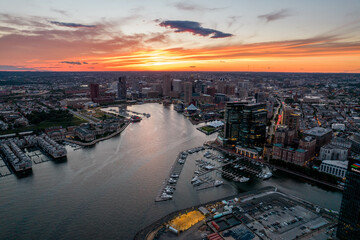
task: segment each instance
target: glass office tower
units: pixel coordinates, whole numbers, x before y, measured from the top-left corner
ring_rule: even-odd
[[[225,108],[225,125],[224,136],[229,144],[239,145],[243,147],[262,147],[265,142],[266,136],[266,116],[267,118],[266,104],[252,104],[241,102],[227,102]]]
[[[340,212],[338,228],[337,233],[337,237],[342,240],[356,240],[360,239],[360,160],[350,159],[349,161],[345,185]]]

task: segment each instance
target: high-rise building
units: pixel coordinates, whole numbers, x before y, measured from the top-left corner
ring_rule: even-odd
[[[178,79],[173,79],[172,83],[173,87],[173,91],[179,93],[181,93],[183,90],[183,84],[182,80]]]
[[[191,102],[192,98],[192,83],[190,82],[185,82],[184,85],[184,103],[188,105]]]
[[[90,86],[90,98],[93,100],[99,97],[100,96],[99,91],[99,84],[93,83],[91,83]]]
[[[169,75],[166,75],[163,80],[163,86],[162,84],[163,94],[165,96],[169,96],[171,91],[171,79]]]
[[[352,240],[359,239],[360,233],[360,185],[360,160],[350,159],[348,165],[346,179],[340,211],[339,217],[339,221],[337,233],[337,237],[341,240]]]
[[[265,104],[252,104],[241,102],[227,102],[225,108],[225,125],[224,136],[226,140],[230,143],[234,144],[235,143],[243,147],[262,147],[265,142],[266,134],[266,121],[267,113]]]
[[[118,99],[121,100],[126,100],[126,95],[127,91],[126,86],[126,77],[124,76],[120,77],[119,78],[118,83],[117,88],[118,86],[118,93],[117,91],[118,97]]]
[[[256,103],[264,103],[266,101],[266,97],[264,92],[259,92],[255,93],[255,95]]]

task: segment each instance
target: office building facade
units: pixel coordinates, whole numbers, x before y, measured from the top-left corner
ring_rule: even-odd
[[[360,233],[360,160],[350,159],[348,165],[345,184],[339,217],[339,221],[337,233],[337,237],[341,240],[352,240],[359,239]]]
[[[117,94],[119,100],[126,100],[126,90],[127,92],[126,85],[126,77],[124,76],[120,77],[119,76],[118,82],[118,86],[117,84],[118,89]]]
[[[91,100],[93,100],[99,97],[100,95],[99,88],[99,84],[93,83],[91,83],[90,86],[90,96]]]
[[[227,102],[225,108],[225,125],[224,136],[230,144],[236,144],[241,146],[250,148],[255,147],[262,147],[265,142],[266,136],[266,119],[267,113],[265,104],[251,104],[240,102]]]
[[[184,85],[184,102],[187,106],[188,105],[191,103],[192,99],[192,83],[190,82],[185,82]]]

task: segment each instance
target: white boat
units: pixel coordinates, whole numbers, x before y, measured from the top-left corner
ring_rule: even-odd
[[[194,185],[192,186],[197,186],[202,184],[204,182],[202,181],[199,179],[192,183]]]
[[[250,178],[245,177],[241,177],[239,180],[239,182],[246,182],[250,180]]]
[[[172,178],[171,177],[168,181],[168,183],[172,184],[170,183],[176,183],[178,181]]]
[[[272,177],[272,173],[270,172],[268,172],[263,175],[263,179],[270,179],[268,178]]]
[[[172,199],[172,196],[168,194],[164,193],[161,195],[161,198],[167,200]]]
[[[198,180],[199,179],[198,176],[194,176],[192,180],[191,181],[192,183]]]
[[[219,186],[223,184],[223,181],[217,180],[214,182],[214,185],[215,187]]]
[[[170,195],[174,193],[174,190],[167,188],[165,188],[164,191],[165,193]]]

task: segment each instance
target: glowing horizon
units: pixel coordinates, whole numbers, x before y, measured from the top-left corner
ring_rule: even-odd
[[[360,19],[356,14],[360,8],[359,2],[349,0],[348,4],[342,4],[334,0],[315,4],[308,0],[301,3],[277,2],[270,4],[266,0],[255,3],[249,3],[243,8],[247,2],[228,0],[221,3],[214,1],[200,1],[195,4],[187,1],[170,1],[167,5],[158,0],[147,4],[141,1],[123,2],[104,1],[101,5],[93,3],[85,5],[79,1],[75,3],[70,2],[47,4],[35,0],[32,6],[23,0],[24,9],[19,9],[12,1],[3,1],[0,5],[1,9],[7,9],[7,12],[0,12],[0,71],[204,71],[287,72],[360,73]],[[113,10],[121,7],[124,10],[120,14]],[[103,9],[104,13],[95,9]]]

